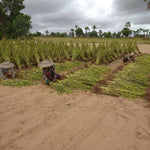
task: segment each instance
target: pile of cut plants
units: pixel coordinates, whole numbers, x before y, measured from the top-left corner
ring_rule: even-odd
[[[146,90],[149,85],[149,81],[150,81],[149,77],[150,71],[150,55],[144,55],[142,56],[137,58],[135,62],[133,63],[131,63],[126,66],[125,66],[123,70],[118,72],[113,80],[108,82],[108,85],[100,87],[101,89],[101,93],[102,93],[115,96],[122,96],[122,97],[131,99],[136,98],[141,98],[143,99],[146,92]]]
[[[20,70],[17,75],[15,79],[10,79],[6,80],[0,79],[0,84],[6,85],[9,86],[13,86],[18,87],[27,86],[31,85],[38,84],[38,81],[42,79],[43,74],[42,73],[42,69],[40,68],[36,68],[34,67],[31,69]],[[57,63],[55,63],[56,68],[56,72],[59,73],[61,73],[63,71],[67,71],[69,70],[83,65],[83,62],[78,61],[74,61],[74,62]]]
[[[64,93],[69,93],[69,94],[73,93],[74,90],[84,90],[82,91],[92,90],[92,86],[96,85],[99,81],[102,76],[110,71],[110,69],[105,66],[92,65],[91,67],[90,64],[87,68],[81,69],[77,71],[73,74],[68,74],[64,80],[60,80],[55,83],[51,83],[50,86],[56,90],[59,94]]]

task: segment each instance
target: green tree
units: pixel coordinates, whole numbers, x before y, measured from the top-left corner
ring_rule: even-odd
[[[115,38],[117,37],[117,35],[115,31],[113,34],[112,32],[112,37]]]
[[[47,29],[45,32],[46,36],[50,35],[49,34],[49,31]]]
[[[14,32],[13,31],[12,37],[15,38],[23,36],[27,36],[28,32],[29,34],[29,30],[31,27],[31,20],[30,22],[31,17],[27,15],[21,14],[17,15],[17,16],[13,21],[12,27]]]
[[[75,32],[76,32],[76,36],[79,37],[83,36],[83,30],[82,29],[78,27]]]
[[[78,25],[75,25],[75,26],[76,31],[79,27]]]
[[[116,35],[117,38],[121,38],[122,36],[122,32],[120,30]]]
[[[126,28],[128,28],[128,30],[131,26],[131,22],[126,22],[125,27]]]
[[[24,15],[23,13],[19,12],[26,7],[24,6],[23,1],[25,0],[1,0],[0,5],[0,10],[1,18],[0,25],[1,37],[11,38],[12,37],[21,36],[20,33],[24,33],[23,34],[22,36],[26,35],[24,34],[25,30],[27,35],[29,29],[31,28],[31,22],[29,21],[30,17],[31,16]],[[24,23],[24,28],[25,28],[24,30],[23,27],[22,23]],[[26,26],[29,22],[30,25],[26,27]],[[21,27],[23,30],[24,31],[21,31]],[[28,22],[25,22],[26,21]],[[19,25],[20,24],[22,25]],[[28,27],[28,30],[27,29]]]
[[[92,31],[91,33],[90,31],[90,37],[98,37],[97,34],[97,32],[96,31]]]
[[[127,37],[131,34],[132,34],[131,30],[128,28],[126,27],[122,29],[122,34],[126,37]]]
[[[23,3],[24,0],[1,0],[2,2],[2,3],[4,10],[6,13],[7,14],[11,17],[11,19],[15,18],[19,13],[20,15],[20,11],[25,8],[25,5]]]
[[[85,27],[86,32],[86,36],[88,36],[88,32],[86,31],[90,30],[89,27]]]
[[[74,37],[74,29],[73,28],[69,31],[71,31],[71,36]]]
[[[97,28],[94,24],[93,27],[92,27],[95,32],[96,27]]]
[[[102,30],[99,30],[98,34],[99,32],[99,37],[102,38],[102,32],[103,34]]]

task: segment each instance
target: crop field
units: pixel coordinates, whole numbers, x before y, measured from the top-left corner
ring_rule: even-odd
[[[54,89],[59,93],[72,93],[76,90],[93,90],[93,86],[95,86],[99,81],[103,79],[104,75],[111,71],[106,65],[106,64],[110,63],[116,59],[122,58],[124,53],[133,53],[135,54],[140,53],[136,41],[127,39],[128,40],[112,40],[114,41],[106,40],[98,41],[98,39],[91,40],[92,42],[87,41],[90,39],[83,39],[83,41],[79,43],[77,38],[73,41],[68,41],[69,37],[66,41],[56,41],[58,42],[47,40],[25,40],[21,41],[19,39],[15,41],[11,40],[6,40],[4,39],[0,41],[0,62],[7,61],[11,62],[15,64],[16,75],[15,79],[4,80],[0,79],[0,84],[19,87],[37,84],[41,81],[45,83],[42,77],[42,69],[36,67],[39,62],[45,59],[51,60],[55,62],[56,72],[62,75],[65,71],[66,73],[63,79],[55,83],[51,82],[50,87]],[[132,63],[128,65],[121,71],[117,74],[114,80],[109,82],[108,86],[101,87],[104,94],[108,94],[116,96],[121,96],[129,98],[143,97],[145,93],[145,89],[148,85],[148,81],[147,77],[150,72],[148,68],[150,66],[144,66],[145,63],[149,64],[150,58],[149,56],[144,56],[136,59],[136,63]]]
[[[117,39],[113,38],[114,39],[110,38],[91,38],[93,37],[87,38],[88,37],[84,38],[66,38],[68,37],[64,38],[64,37],[62,38],[58,37],[60,38],[54,37],[55,38],[47,37],[36,37],[33,39],[37,40],[48,41],[56,42],[60,42],[71,43],[71,42],[78,43],[94,43],[92,42],[97,43],[103,42],[107,43],[105,42],[109,43],[113,41],[122,42],[126,41],[127,42],[134,42],[136,41],[137,43],[144,44],[150,44],[150,38],[115,38]]]
[[[13,41],[14,40],[5,41],[7,40],[4,40],[0,41],[0,62],[7,61],[9,61],[15,64],[17,68],[27,67],[38,64],[41,61],[45,59],[53,60],[54,62],[73,61],[77,60],[80,61],[91,61],[97,64],[103,63],[107,63],[122,56],[125,52],[129,53],[133,52],[135,53],[139,52],[136,42],[128,42],[124,41],[123,43],[121,42],[113,41],[109,43],[102,42],[98,43],[81,43],[83,44],[71,42],[68,46],[68,44],[64,42],[60,42],[54,43],[56,42],[46,41],[25,40],[23,41],[19,40]]]
[[[135,63],[127,64],[129,65],[125,66],[123,70],[116,74],[114,79],[112,80],[114,81],[109,81],[107,86],[100,87],[102,88],[102,93],[117,96],[121,96],[127,98],[142,98],[143,100],[146,90],[146,89],[149,85],[149,81],[150,81],[149,77],[150,73],[150,55],[145,55],[137,58]]]
[[[121,40],[92,41],[88,43],[88,41],[80,42],[76,41],[77,39],[70,41],[54,41],[50,39],[26,40],[7,41],[3,39],[0,42],[0,63],[4,61],[9,61],[15,64],[14,70],[16,75],[15,79],[10,78],[11,72],[4,74],[9,80],[4,80],[0,78],[0,131],[0,149],[21,149],[26,150],[41,149],[68,150],[77,149],[81,150],[86,149],[112,149],[114,145],[114,150],[123,148],[127,150],[136,148],[144,150],[149,150],[150,145],[149,122],[150,115],[149,111],[150,105],[149,101],[150,97],[150,44],[139,44],[139,42],[132,40]],[[63,79],[52,82],[48,85],[43,77],[42,68],[37,67],[39,62],[45,59],[53,60],[56,67],[56,72],[62,75]],[[135,54],[135,62],[122,63],[122,58],[125,52]],[[111,146],[107,147],[109,142]]]

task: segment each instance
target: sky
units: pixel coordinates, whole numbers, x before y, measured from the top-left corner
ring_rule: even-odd
[[[97,30],[116,32],[120,31],[124,26],[126,22],[131,22],[131,29],[135,30],[139,28],[150,29],[150,10],[147,9],[147,3],[142,0],[24,0],[25,8],[22,12],[31,16],[32,26],[31,32],[39,31],[43,33],[47,30],[51,33],[52,32],[65,32],[69,33],[71,28],[75,28],[75,25],[77,25],[83,29],[87,26],[92,30],[92,26],[96,24]]]

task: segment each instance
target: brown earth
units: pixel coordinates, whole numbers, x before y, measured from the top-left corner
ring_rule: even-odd
[[[9,87],[0,85],[0,150],[149,150],[150,146],[150,102],[145,100],[135,99],[137,100],[128,100],[118,97],[114,97],[103,95],[94,94],[90,92],[83,92],[79,91],[72,95],[59,95],[53,90],[46,85],[41,84],[21,88]],[[146,54],[150,54],[150,45],[143,45],[138,45],[141,51]],[[119,66],[122,61],[120,60],[116,60],[108,66],[113,70]]]

